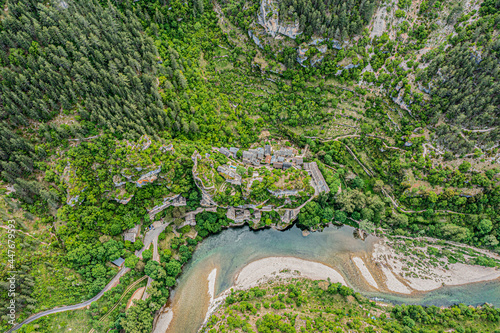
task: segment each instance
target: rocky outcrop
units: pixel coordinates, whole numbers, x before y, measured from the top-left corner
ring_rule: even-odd
[[[324,54],[327,50],[327,45],[324,44],[317,47],[317,48],[319,52]]]
[[[263,47],[261,43],[259,38],[254,34],[252,30],[249,30],[248,33],[251,38],[252,38],[256,45],[260,47],[260,48],[264,48]]]
[[[245,221],[252,222],[256,225],[257,224],[259,223],[262,215],[260,211],[259,210],[255,210],[252,215],[249,209],[236,208],[231,206],[232,207],[228,207],[226,215],[227,218],[234,221],[233,225],[242,225]]]
[[[73,197],[69,197],[67,201],[67,204],[72,207],[74,207],[77,203],[81,203],[80,204],[82,203],[80,202],[84,200],[79,201],[81,196],[77,195]]]
[[[114,198],[114,200],[120,203],[125,205],[126,204],[135,196],[133,195],[132,195],[129,197],[124,199]]]
[[[200,203],[203,207],[217,206],[217,205],[210,194],[205,187],[200,177],[199,177],[197,168],[198,166],[198,159],[201,159],[201,155],[195,150],[191,158],[193,159],[194,165],[192,169],[192,173],[195,184],[200,190],[202,193],[202,199]]]
[[[324,58],[324,56],[317,56],[319,55],[316,56],[312,59],[310,61],[312,67],[313,65],[313,67],[317,64],[321,62]]]
[[[309,58],[305,55],[308,50],[308,48],[302,48],[302,46],[299,46],[297,53],[297,60],[301,66],[306,67],[304,64],[304,60],[305,61]]]
[[[279,10],[277,2],[273,0],[262,0],[258,16],[258,23],[265,29],[267,33],[274,38],[279,34],[287,36],[294,39],[301,34],[298,21],[297,21],[292,24],[287,24],[280,22],[279,17]]]
[[[179,207],[180,206],[185,206],[186,204],[186,200],[182,195],[178,194],[172,197],[168,197],[164,198],[162,203],[156,206],[149,210],[148,211],[151,220],[153,220],[156,214],[171,206]]]
[[[141,175],[137,181],[135,181],[135,183],[137,187],[141,187],[146,184],[154,182],[157,178],[157,176],[161,171],[161,166],[145,174]]]

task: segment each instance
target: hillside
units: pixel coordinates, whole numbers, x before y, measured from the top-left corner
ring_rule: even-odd
[[[367,0],[233,0],[183,2],[175,0],[106,1],[102,0],[5,0],[0,18],[0,156],[2,220],[26,236],[17,237],[15,248],[35,251],[33,258],[22,256],[14,266],[26,274],[16,290],[23,296],[16,316],[19,322],[34,313],[59,305],[69,305],[95,296],[118,271],[110,262],[121,256],[130,270],[125,281],[148,274],[149,297],[127,315],[122,308],[101,329],[120,329],[149,321],[167,300],[176,278],[202,238],[228,227],[248,224],[254,229],[271,227],[283,230],[296,222],[302,229],[319,230],[331,224],[349,224],[359,229],[358,235],[430,236],[499,252],[500,248],[500,175],[499,158],[500,81],[500,2],[492,0],[404,0],[383,2]],[[45,285],[55,292],[64,285],[65,300],[46,296]],[[50,332],[61,318],[44,317],[42,328]],[[93,323],[101,317],[98,310],[80,320]],[[4,308],[0,328],[10,329]],[[8,302],[8,288],[1,291],[2,302]],[[43,235],[39,242],[29,241],[31,234]],[[163,242],[160,253],[154,251],[154,244]],[[68,277],[65,283],[53,270]]]

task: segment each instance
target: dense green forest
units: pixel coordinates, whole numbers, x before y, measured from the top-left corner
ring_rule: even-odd
[[[56,139],[73,137],[80,138],[97,133],[96,128],[106,129],[120,137],[132,139],[144,134],[157,135],[167,118],[156,87],[157,63],[158,59],[157,52],[152,40],[140,32],[139,22],[130,12],[126,20],[124,14],[111,7],[106,9],[90,1],[64,2],[51,6],[46,6],[36,1],[9,1],[9,13],[2,22],[0,54],[2,66],[2,111],[1,115],[2,127],[1,168],[3,177],[9,182],[16,184],[16,188],[23,197],[30,201],[33,196],[45,194],[40,184],[19,179],[24,175],[32,173],[37,160],[44,158],[47,153],[45,147],[34,148],[33,143],[50,142]],[[58,119],[70,114],[80,122],[54,126]],[[15,126],[24,128],[32,142],[28,142],[13,131]],[[50,193],[44,197],[52,198]]]
[[[247,32],[258,30],[259,1],[233,1],[125,0],[121,1],[69,0],[62,1],[2,0],[0,35],[0,155],[2,219],[16,218],[16,228],[30,234],[40,230],[36,240],[23,236],[15,246],[24,253],[15,266],[23,272],[18,290],[21,295],[19,320],[56,305],[76,303],[96,295],[118,270],[108,263],[121,256],[131,271],[123,278],[129,283],[146,274],[154,279],[149,298],[126,311],[119,309],[101,329],[149,332],[154,313],[165,303],[178,275],[202,239],[231,225],[224,209],[196,215],[196,225],[180,227],[186,214],[198,208],[202,196],[192,177],[194,150],[205,156],[212,154],[212,146],[245,147],[282,139],[305,153],[305,162],[316,161],[331,191],[308,202],[295,220],[301,228],[319,230],[332,222],[351,225],[366,231],[411,236],[432,236],[498,251],[500,240],[499,116],[500,2],[486,0],[475,10],[451,1],[398,2],[375,16],[383,3],[372,1],[281,1],[275,5],[283,22],[298,22],[302,33],[298,39],[262,37],[257,43]],[[150,223],[162,219],[173,223],[159,235],[163,244],[159,262],[152,259],[152,249],[146,249],[141,260],[134,253],[145,245],[122,240],[122,232],[139,224],[142,234]],[[274,186],[282,172],[272,172],[250,187],[249,200],[266,200],[278,206],[285,201],[270,197],[266,187]],[[412,321],[421,327],[422,309],[395,307],[394,325],[404,331]],[[215,198],[224,206],[244,203],[244,189],[227,187]],[[175,194],[187,198],[187,206],[167,208],[152,218],[147,212]],[[276,211],[266,212],[257,228],[280,224],[281,215]],[[141,175],[161,167],[157,180],[142,187],[135,184]],[[372,33],[378,16],[393,18],[382,33]],[[94,327],[103,313],[93,308],[84,318]],[[43,318],[36,330],[50,332],[56,319]],[[276,318],[261,319],[262,331],[271,327]],[[475,309],[469,316],[489,317],[491,313]],[[426,315],[449,317],[448,309],[430,313]],[[101,302],[111,304],[119,296],[117,292]],[[4,311],[0,328],[9,328]],[[228,159],[216,157],[215,169]],[[161,150],[171,143],[175,151],[166,153]],[[441,321],[430,325],[457,328]],[[145,134],[152,144],[142,149]],[[307,190],[299,203],[304,203],[310,194]],[[1,286],[2,303],[8,290]],[[299,62],[301,49],[307,59]]]
[[[376,7],[376,1],[321,1],[286,0],[281,2],[279,12],[281,18],[285,20],[298,21],[303,30],[306,35],[310,36],[314,33],[321,35],[325,35],[330,38],[345,39],[349,36],[359,34],[370,20]]]
[[[456,34],[449,36],[450,47],[444,50],[443,46],[425,55],[424,59],[430,65],[418,74],[419,78],[425,86],[431,85],[430,94],[431,100],[424,105],[425,113],[424,119],[428,119],[433,123],[437,123],[443,116],[452,127],[448,128],[444,126],[438,129],[441,133],[439,142],[445,146],[455,151],[465,151],[464,146],[470,151],[479,142],[481,146],[488,147],[494,146],[500,139],[498,128],[498,121],[500,114],[499,86],[500,88],[499,75],[500,67],[499,62],[500,40],[495,32],[498,28],[500,4],[485,0],[481,5],[478,13],[462,14],[455,22]],[[479,134],[479,140],[471,140],[460,135],[461,130],[466,129],[476,130],[485,128],[489,130]],[[468,24],[471,14],[478,15],[477,19]],[[457,14],[461,12],[462,8],[458,6]],[[420,106],[416,106],[415,110],[419,110]]]
[[[158,54],[152,39],[142,34],[138,20],[130,13],[121,13],[112,7],[104,8],[92,2],[83,1],[63,2],[50,6],[45,6],[37,1],[9,1],[9,13],[2,23],[1,42],[3,118],[15,126],[28,126],[28,120],[47,122],[61,113],[68,113],[75,109],[80,117],[112,132],[122,133],[127,138],[138,138],[139,134],[152,134],[159,130],[166,117],[156,85]]]

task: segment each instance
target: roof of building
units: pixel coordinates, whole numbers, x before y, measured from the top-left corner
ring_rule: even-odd
[[[131,233],[127,232],[128,233],[124,233],[124,241],[129,241],[133,243],[134,243],[136,238],[136,234],[135,233]]]
[[[295,157],[293,160],[294,163],[299,164],[303,164],[303,157]]]
[[[293,150],[291,149],[283,148],[275,152],[276,155],[286,156],[290,156],[293,155]]]
[[[227,156],[231,154],[230,153],[228,149],[224,147],[220,147],[222,148],[219,148],[219,152]]]
[[[115,260],[111,263],[119,267],[122,266],[125,261],[123,258],[120,257]]]
[[[254,157],[255,156],[254,152],[248,151],[243,151],[243,155],[242,153],[243,158],[250,158],[250,159]]]
[[[279,162],[275,162],[274,164],[273,162],[273,167],[276,168],[281,169],[283,167],[283,163]]]

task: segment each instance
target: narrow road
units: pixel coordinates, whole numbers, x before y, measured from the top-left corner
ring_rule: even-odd
[[[44,311],[37,314],[33,315],[27,319],[8,330],[6,333],[10,333],[15,331],[21,328],[22,326],[42,317],[52,314],[62,312],[84,308],[102,297],[104,293],[110,289],[120,278],[122,276],[127,273],[130,269],[123,266],[113,279],[106,285],[104,289],[100,291],[97,295],[90,299],[81,303],[75,304],[76,305],[65,306]]]
[[[384,142],[383,143],[384,147],[385,147],[389,149],[399,150],[403,152],[405,152],[405,150],[401,149],[401,148],[389,146]]]
[[[160,256],[158,250],[158,237],[161,232],[165,229],[168,224],[166,224],[159,227],[158,226],[155,230],[151,230],[151,231],[147,233],[145,238],[149,237],[153,237],[151,241],[153,245],[153,253],[152,260],[156,261],[156,262],[160,263]],[[147,291],[153,281],[151,277],[148,277],[148,281],[145,290],[143,294],[142,300],[146,300],[147,299],[149,295]],[[157,231],[157,232],[153,233],[153,231]]]
[[[390,199],[395,208],[398,208],[401,212],[406,213],[422,213],[426,211],[427,210],[421,210],[417,211],[413,210],[406,210],[402,208],[401,207],[386,191],[383,187],[381,190],[386,197]],[[447,210],[435,210],[434,212],[438,213],[442,213],[467,215],[471,215],[472,214],[458,212]]]
[[[21,328],[22,326],[40,318],[51,314],[68,311],[84,308],[102,297],[104,293],[110,289],[115,283],[119,281],[120,277],[127,273],[130,269],[123,266],[113,279],[94,297],[84,302],[73,305],[56,308],[44,311],[37,314],[33,315],[21,323],[18,324],[7,331],[7,333],[13,332]],[[152,242],[154,246],[154,260],[159,261],[157,245],[158,235],[170,224],[157,225],[154,229],[147,232],[144,238],[144,247],[140,250],[135,252],[136,256],[142,259],[142,252],[149,247]],[[41,243],[49,245],[47,243],[41,242]],[[34,237],[26,233],[29,236]]]
[[[343,135],[336,137],[325,138],[321,138],[314,136],[303,136],[306,138],[314,139],[318,139],[322,142],[337,141],[347,138],[361,137],[361,135],[359,134],[346,134],[348,135]],[[382,140],[387,140],[387,138],[384,138],[379,136],[366,134],[367,137],[376,138]],[[359,128],[353,127],[354,128],[358,129]],[[343,125],[346,126],[348,125]]]
[[[344,146],[352,156],[358,163],[362,168],[368,176],[372,177],[374,176],[372,171],[363,165],[360,161],[352,151],[345,143]]]
[[[401,212],[406,213],[422,213],[426,211],[427,210],[414,211],[416,210],[406,210],[400,207],[398,203],[390,196],[386,190],[382,188],[381,190],[384,195],[388,198],[389,198],[395,208],[399,209]],[[346,144],[345,146],[349,152],[363,169],[367,174],[369,177],[373,177],[373,174],[364,166],[349,148]],[[442,213],[457,214],[470,215],[472,214],[456,212],[448,210],[435,210],[436,213],[440,212]]]
[[[130,269],[123,266],[113,279],[94,297],[84,302],[73,305],[56,308],[41,312],[30,317],[21,323],[8,330],[6,333],[10,333],[16,331],[24,325],[42,317],[52,314],[62,312],[84,308],[102,297],[104,293],[110,289],[120,278],[122,276],[127,273]],[[144,240],[144,247],[135,253],[138,257],[142,258],[142,252],[149,247],[152,242],[153,244],[153,259],[159,262],[159,258],[157,246],[158,235],[169,225],[167,224],[163,224],[146,233]]]

